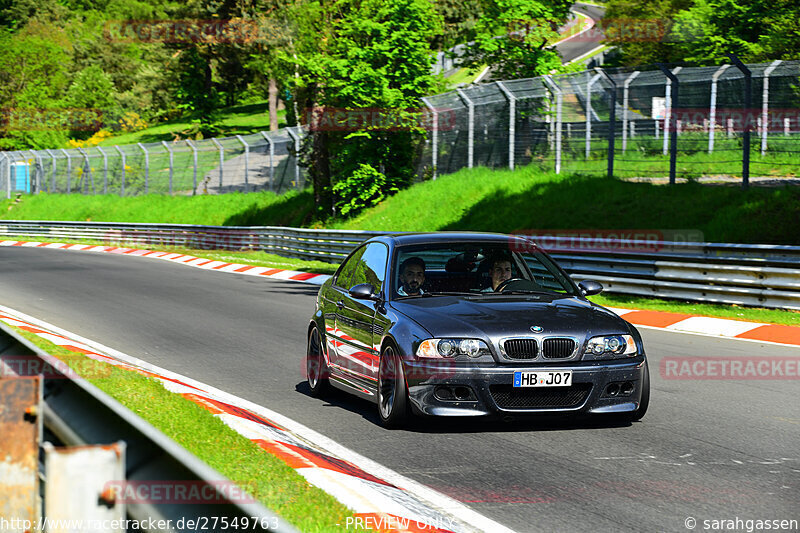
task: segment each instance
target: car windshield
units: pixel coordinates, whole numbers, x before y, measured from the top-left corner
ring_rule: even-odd
[[[573,284],[534,244],[519,246],[512,242],[513,246],[506,242],[478,243],[449,243],[400,246],[394,255],[392,286],[395,298],[418,297],[452,294],[492,295],[507,294],[576,294]]]

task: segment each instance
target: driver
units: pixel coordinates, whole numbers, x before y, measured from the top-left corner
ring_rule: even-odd
[[[503,282],[512,278],[512,266],[511,259],[508,255],[500,254],[490,258],[490,266],[489,273],[491,280],[491,286],[484,289],[480,292],[495,292],[498,286]]]
[[[400,286],[397,291],[400,296],[418,295],[425,294],[421,287],[425,280],[425,264],[422,258],[415,256],[407,259],[402,262],[399,269],[400,273],[399,278]]]

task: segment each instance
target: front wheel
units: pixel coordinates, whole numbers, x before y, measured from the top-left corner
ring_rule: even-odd
[[[382,425],[387,428],[396,428],[402,426],[408,419],[408,407],[407,392],[402,362],[395,348],[390,345],[385,347],[381,354],[379,364],[378,387],[377,393],[379,417]]]
[[[322,348],[321,339],[317,328],[313,327],[309,334],[306,361],[306,375],[311,395],[315,397],[320,397],[328,391],[329,387],[329,373]]]

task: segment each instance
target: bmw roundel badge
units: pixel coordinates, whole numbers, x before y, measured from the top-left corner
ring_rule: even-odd
[[[539,333],[543,332],[543,327],[536,325],[530,327],[530,331],[534,332],[535,333]]]

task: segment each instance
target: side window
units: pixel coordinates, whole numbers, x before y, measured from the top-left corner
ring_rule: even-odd
[[[358,284],[365,283],[372,284],[378,293],[383,289],[383,285],[388,257],[388,250],[387,246],[381,243],[370,243],[365,249],[364,253],[360,257],[354,270],[353,275],[349,282],[351,287]]]
[[[336,286],[347,290],[357,283],[352,283],[353,274],[367,247],[362,247],[348,258],[344,264],[340,268],[336,275],[335,284]]]

